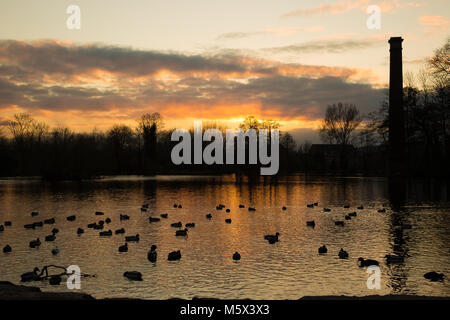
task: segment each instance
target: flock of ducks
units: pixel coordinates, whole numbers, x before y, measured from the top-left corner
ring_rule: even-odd
[[[111,224],[111,218],[107,217],[106,219],[91,223],[87,225],[87,229],[99,230],[99,237],[111,237],[113,233],[112,229],[104,230],[106,225]],[[179,229],[175,231],[175,237],[186,237],[190,229],[196,227],[194,222],[185,223],[184,228],[182,230],[183,223],[179,221],[170,224],[171,227]],[[128,235],[124,237],[125,243],[118,247],[118,251],[122,253],[128,252],[128,242],[140,242],[140,237],[137,233],[136,235]],[[39,221],[24,225],[24,229],[35,229],[44,225],[53,225],[56,221],[55,217],[43,221]],[[386,264],[404,263],[404,256],[396,255],[385,255]],[[361,257],[357,259],[359,267],[366,267],[374,265],[378,266],[379,262],[372,259],[366,259]],[[137,271],[126,271],[123,276],[131,280],[138,281],[142,281],[142,274]],[[444,279],[444,274],[438,273],[433,271],[425,274],[425,278],[432,281],[439,281]],[[147,255],[148,260],[153,263],[157,261],[158,257],[156,245],[152,245]],[[41,280],[35,270],[22,275],[22,281],[26,281]],[[276,232],[275,234],[270,234],[264,235],[264,239],[270,244],[279,243],[280,233]],[[169,252],[167,259],[169,261],[173,261],[180,260],[182,256],[180,250]],[[53,228],[50,234],[45,236],[45,242],[52,242],[56,240],[59,229]],[[168,214],[164,213],[157,217],[149,216],[149,223],[155,223],[168,218]],[[341,247],[337,255],[341,259],[348,259],[350,254]],[[29,242],[29,248],[38,248],[41,244],[40,238],[38,238]],[[4,232],[6,227],[12,227],[12,221],[5,221],[3,225],[0,225],[0,232]],[[328,253],[328,249],[325,244],[318,248],[319,255],[323,255]],[[232,211],[223,204],[216,205],[216,210],[220,211],[224,209],[228,213]],[[345,215],[345,220],[350,220],[357,216],[357,212],[352,212]],[[233,261],[238,261],[242,258],[240,252],[235,252],[232,256]],[[3,253],[8,254],[12,253],[12,247],[7,244],[3,249]],[[306,226],[313,228],[317,225],[314,220],[306,221]],[[339,220],[334,222],[336,226],[342,227],[346,226],[344,220]],[[130,220],[129,216],[125,214],[120,214],[119,221]],[[76,221],[76,215],[72,215],[65,218],[68,222],[72,222]],[[125,234],[125,229],[121,228],[114,231],[115,235]],[[58,255],[60,251],[56,245],[50,252],[54,255]],[[141,206],[141,212],[147,212],[150,204],[145,204]],[[308,208],[314,208],[318,206],[318,202],[305,205]],[[85,233],[84,229],[79,227],[76,232],[79,236]],[[31,214],[32,217],[37,217],[40,213],[34,210]],[[211,213],[207,213],[205,217],[210,221],[213,217]],[[182,204],[174,203],[173,208],[182,208]],[[94,216],[104,216],[103,212],[97,211]],[[248,211],[252,212],[256,211],[256,207],[248,207]],[[402,229],[411,229],[411,225],[402,225]],[[331,209],[325,207],[322,212],[331,212]],[[225,223],[232,223],[231,218],[226,218]],[[379,213],[383,213],[387,210],[384,208],[378,210]],[[364,206],[357,206],[357,210],[363,210]],[[344,205],[344,209],[350,209],[350,205]],[[246,208],[242,203],[239,206],[240,209]],[[284,205],[281,209],[286,212],[287,208]],[[36,276],[27,277],[32,274]]]

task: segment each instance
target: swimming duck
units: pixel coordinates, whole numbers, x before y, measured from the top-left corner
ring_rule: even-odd
[[[94,223],[91,223],[86,226],[89,228],[93,228],[98,224]]]
[[[96,216],[104,215],[104,213],[99,211],[98,211],[96,212],[95,213]]]
[[[43,226],[43,222],[41,221],[37,222],[35,222],[32,224],[36,227],[42,227]]]
[[[12,226],[12,222],[10,221],[5,221],[4,224],[6,226]]]
[[[4,230],[4,226],[2,225],[0,225],[0,232],[3,232]]]
[[[314,206],[318,206],[318,202],[314,202],[316,203],[313,203]]]
[[[45,238],[45,241],[50,242],[54,241],[56,238],[57,237],[53,234],[49,235],[48,234]]]
[[[287,210],[287,209],[284,205],[282,208],[283,211]]]
[[[335,221],[335,225],[338,226],[344,226],[344,221]]]
[[[314,208],[314,204],[307,204],[307,208]]]
[[[312,221],[308,221],[307,220],[306,225],[310,227],[315,227],[315,221],[313,220]]]
[[[180,222],[176,222],[178,223],[173,223],[172,222],[171,227],[179,228],[182,227],[182,223]]]
[[[140,272],[136,271],[126,271],[123,275],[130,280],[137,281],[142,281],[142,274]]]
[[[230,209],[226,209],[226,212],[229,213],[230,213],[231,210]]]
[[[236,261],[241,259],[241,255],[237,252],[236,251],[233,255],[233,260],[235,260]]]
[[[182,207],[181,203],[179,206],[178,204],[178,208],[182,208]]]
[[[157,246],[156,245],[152,245],[150,251],[148,252],[148,256],[147,256],[149,261],[152,262],[156,262],[157,260],[157,254],[156,250]]]
[[[140,212],[146,212],[147,210],[147,208],[143,207],[142,206],[140,210],[142,211]]]
[[[21,277],[21,282],[25,282],[36,281],[41,280],[39,273],[40,272],[39,268],[35,267],[33,271],[31,272],[27,272],[22,274]]]
[[[95,224],[93,227],[93,229],[98,230],[103,230],[104,226],[104,224]]]
[[[187,228],[194,228],[195,227],[195,223],[191,222],[193,223],[186,223],[185,226]]]
[[[365,206],[361,205],[357,207],[358,210],[362,210],[365,208],[363,207]]]
[[[173,206],[175,208],[179,207],[177,206],[179,205],[175,203]]]
[[[140,239],[139,234],[134,235],[136,236],[126,236],[125,239],[127,242],[139,242]]]
[[[224,209],[220,206],[216,206],[216,210],[221,210]]]
[[[56,247],[51,250],[51,252],[53,255],[57,255],[60,251],[57,245]]]
[[[249,206],[248,211],[256,211],[256,208],[252,207],[250,207]]]
[[[58,285],[60,284],[62,280],[61,276],[57,275],[54,275],[50,277],[49,281],[50,285]]]
[[[41,245],[41,242],[39,238],[38,238],[35,240],[30,241],[29,245],[32,249],[33,248],[37,247]]]
[[[39,212],[31,212],[31,216],[33,217],[39,215]]]
[[[375,260],[369,259],[365,259],[361,257],[359,258],[358,259],[358,263],[360,267],[367,267],[373,265],[379,265],[379,262]]]
[[[78,228],[77,230],[77,234],[79,235],[84,233],[84,230],[82,228]]]
[[[386,209],[384,208],[380,209],[377,211],[380,213],[385,213],[386,211]]]
[[[76,220],[76,216],[75,215],[71,215],[71,216],[66,217],[67,221],[75,221]]]
[[[110,237],[108,236],[112,236],[112,231],[110,230],[106,231],[103,231],[98,234],[102,237],[105,236]]]
[[[277,233],[274,235],[265,235],[264,238],[266,240],[271,244],[275,244],[274,243],[279,241],[279,234],[280,236],[279,232],[275,232]]]
[[[10,253],[12,250],[11,246],[7,245],[3,248],[3,253]]]
[[[167,219],[168,218],[168,214],[166,213],[164,214],[159,215],[161,216],[161,218]]]
[[[125,245],[119,246],[118,251],[121,252],[126,252],[128,251],[128,247],[127,243],[123,244]]]
[[[116,229],[115,234],[124,234],[125,233],[125,229],[123,228],[117,230]]]
[[[239,208],[245,208],[245,206],[241,204],[240,203]]]
[[[341,248],[338,254],[339,258],[342,259],[347,259],[349,255],[348,254],[346,251]]]
[[[181,253],[179,249],[178,251],[174,251],[169,253],[168,256],[168,260],[171,261],[180,260],[181,258]]]
[[[356,217],[357,215],[357,213],[356,212],[352,212],[347,215],[351,217]]]
[[[149,217],[149,222],[151,223],[155,222],[159,222],[160,220],[160,218],[153,217]]]
[[[189,230],[185,228],[184,230],[177,230],[175,234],[177,236],[187,236],[187,231]]]
[[[346,209],[350,208],[350,205],[344,205],[345,210]]]
[[[35,229],[35,225],[33,224],[25,224],[24,227],[26,229]]]
[[[229,218],[228,218],[224,220],[226,221],[225,222],[229,224],[233,221]]]
[[[327,248],[324,244],[323,246],[319,247],[318,252],[320,254],[328,253],[327,252]]]
[[[433,272],[429,272],[425,274],[424,273],[424,277],[429,280],[434,282],[435,281],[440,281],[444,279],[444,274],[440,273],[439,273],[432,271]]]
[[[109,217],[105,219],[105,223],[109,224],[110,222],[111,224],[111,219]]]
[[[121,222],[123,220],[129,220],[130,218],[128,215],[124,214],[125,215],[120,214],[120,218]]]
[[[44,220],[44,224],[54,224],[55,222],[55,218],[49,218],[51,219],[46,219]]]
[[[325,208],[324,207],[323,212],[329,212],[332,210],[329,208]]]
[[[351,220],[351,216],[347,215],[345,216],[345,220]]]
[[[206,214],[206,218],[209,219],[213,218],[211,217],[213,216],[209,213],[210,214]]]

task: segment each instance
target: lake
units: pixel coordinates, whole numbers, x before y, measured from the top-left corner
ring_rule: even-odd
[[[0,224],[9,219],[13,224],[0,233],[0,247],[10,244],[12,253],[0,253],[1,280],[20,284],[20,274],[51,264],[64,266],[78,265],[83,273],[96,274],[95,278],[82,278],[81,290],[98,298],[120,297],[150,299],[207,297],[225,299],[297,299],[304,296],[333,295],[363,296],[377,294],[407,294],[437,296],[450,296],[449,276],[450,272],[450,189],[447,183],[419,181],[393,185],[383,178],[346,177],[342,178],[308,177],[301,175],[251,181],[230,176],[160,176],[149,178],[131,176],[113,177],[81,182],[44,183],[38,180],[0,179]],[[140,234],[140,242],[128,244],[128,253],[118,253],[118,247],[124,244],[124,234],[99,238],[99,230],[88,229],[87,225],[108,217],[112,220],[103,230],[125,228],[127,235]],[[369,275],[356,261],[360,257],[374,259],[380,262],[382,288],[370,290],[365,283]],[[180,221],[184,223],[195,222],[187,237],[175,237],[175,229],[169,224]],[[69,291],[64,283],[55,287],[43,281],[25,284],[39,287],[44,291]],[[26,231],[23,225],[54,217],[57,223]],[[447,280],[434,282],[424,279],[423,274],[430,271],[445,273]],[[124,271],[141,271],[144,281],[134,282],[123,277]],[[387,264],[384,257],[387,253],[406,256],[403,263]],[[147,253],[153,243],[157,245],[158,259],[156,263],[148,262]],[[264,235],[280,232],[279,242],[271,245],[264,239]],[[167,261],[167,254],[175,250],[181,250],[182,258],[178,261]],[[354,210],[357,216],[345,221],[345,226],[336,226],[335,222]],[[55,227],[59,229],[55,242],[45,242],[44,238]],[[149,224],[149,216],[158,217],[166,212],[169,218]],[[39,248],[30,248],[28,242],[39,237],[43,242]],[[338,251],[342,248],[348,252],[349,259],[338,259]],[[318,248],[324,244],[328,247],[328,254],[318,255]],[[236,250],[241,254],[241,261],[234,261],[231,257]],[[216,210],[217,204],[223,204],[232,211]],[[130,220],[120,221],[119,214],[129,214]],[[50,251],[57,245],[61,252],[55,256]],[[315,228],[305,226],[308,220],[315,220]],[[148,212],[141,212],[141,205],[148,203]],[[398,234],[400,225],[412,225]],[[76,221],[70,222],[65,219],[76,214]],[[80,226],[86,232],[79,236],[76,232]],[[31,217],[31,211],[39,211],[39,216]],[[96,211],[103,211],[105,216],[95,216]],[[318,202],[318,206],[306,208],[312,202]],[[248,206],[256,207],[256,211],[248,211]],[[174,203],[181,204],[183,208],[174,208]],[[225,218],[231,218],[232,224],[225,223]],[[324,207],[330,208],[331,212],[323,212]],[[204,217],[212,213],[212,220]],[[386,212],[377,212],[384,207]]]

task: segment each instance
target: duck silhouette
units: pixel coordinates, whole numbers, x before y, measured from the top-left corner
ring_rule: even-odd
[[[123,275],[130,280],[135,281],[142,281],[142,274],[140,272],[136,271],[125,271]]]
[[[180,260],[181,258],[181,253],[179,249],[178,251],[174,251],[169,253],[168,256],[168,260],[171,261]]]
[[[236,261],[241,259],[241,255],[237,252],[236,251],[233,255],[233,260],[235,260]]]
[[[209,219],[213,218],[212,217],[212,215],[210,214],[206,214],[206,218]]]
[[[38,238],[35,240],[30,241],[29,246],[32,248],[39,247],[41,244],[41,242],[39,238]]]
[[[45,241],[50,242],[54,241],[56,238],[57,237],[53,234],[49,235],[48,234],[45,238]]]
[[[434,282],[437,281],[442,281],[444,278],[444,274],[440,273],[438,273],[433,271],[431,272],[425,273],[424,276],[427,279]]]
[[[108,237],[112,236],[112,231],[110,230],[106,231],[103,231],[98,234],[102,237]]]
[[[54,256],[55,255],[59,254],[60,251],[57,245],[56,247],[51,250],[51,252]]]
[[[306,226],[313,227],[314,229],[315,225],[315,221],[313,220],[309,221],[307,221],[306,224]]]
[[[12,250],[11,246],[7,245],[3,248],[3,253],[10,253]]]
[[[183,230],[177,230],[175,234],[177,236],[187,236],[187,233],[188,229],[186,228]]]
[[[78,228],[77,230],[77,234],[79,235],[84,233],[84,230],[82,228]]]
[[[168,214],[166,213],[164,214],[159,215],[161,216],[161,218],[167,219],[168,218]]]
[[[369,259],[365,259],[361,257],[359,258],[358,259],[358,265],[361,267],[367,267],[373,265],[379,266],[379,262],[375,260]]]
[[[139,242],[140,239],[139,234],[134,235],[136,236],[126,236],[125,239],[127,242]]]
[[[124,214],[120,214],[120,221],[125,220],[129,220],[130,218],[128,215]]]
[[[123,228],[117,230],[116,229],[115,234],[124,234],[125,233],[125,229]]]
[[[149,217],[149,222],[151,223],[155,222],[159,222],[160,220],[160,218],[153,217]]]
[[[226,218],[228,219],[225,219],[225,222],[229,224],[231,224],[232,220],[230,218]]]
[[[148,253],[147,257],[150,262],[156,262],[157,260],[157,253],[156,251],[157,247],[156,245],[152,245],[150,251]]]
[[[341,259],[347,259],[349,256],[347,252],[341,248],[338,254],[338,257]]]
[[[195,227],[195,223],[191,222],[193,223],[186,223],[185,226],[187,228],[194,228]]]
[[[128,250],[128,245],[127,243],[123,244],[125,245],[119,246],[118,251],[121,252],[127,252]]]
[[[72,216],[69,216],[65,219],[68,221],[75,221],[76,220],[76,216],[74,215],[70,215]]]
[[[182,223],[180,222],[175,222],[177,223],[173,223],[172,222],[171,227],[179,228],[182,227]]]
[[[328,251],[326,246],[324,245],[320,247],[319,246],[318,253],[320,254],[324,254],[328,252],[326,251]]]

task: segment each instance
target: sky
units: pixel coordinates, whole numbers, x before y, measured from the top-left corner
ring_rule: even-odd
[[[37,119],[53,126],[65,125],[76,131],[103,130],[116,123],[133,124],[145,112],[160,112],[166,121],[166,127],[180,128],[192,126],[194,119],[223,121],[231,127],[250,114],[262,119],[280,120],[283,130],[293,131],[300,139],[318,139],[314,134],[329,104],[340,102],[356,104],[363,116],[375,110],[386,96],[389,74],[389,47],[387,41],[391,36],[403,36],[404,72],[416,72],[424,67],[424,62],[450,35],[450,0],[397,0],[387,1],[365,0],[312,1],[300,0],[256,1],[176,0],[41,0],[37,1],[1,0],[0,5],[0,125],[17,112],[27,112]],[[377,5],[381,11],[380,29],[369,29],[366,23],[370,15],[366,12],[368,5]],[[66,22],[70,15],[66,11],[71,4],[80,7],[80,29],[69,29]]]

